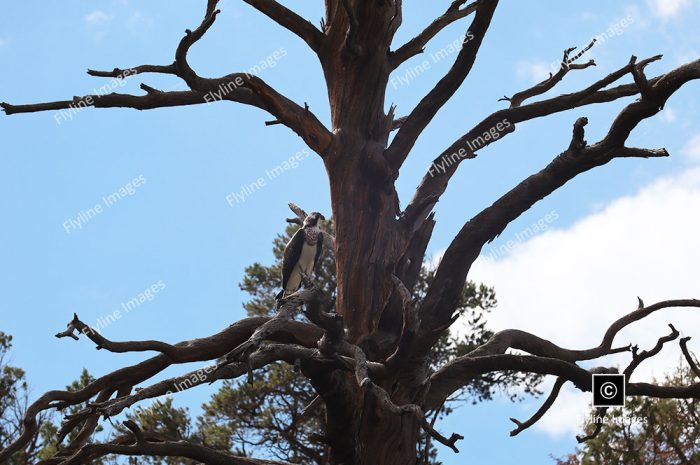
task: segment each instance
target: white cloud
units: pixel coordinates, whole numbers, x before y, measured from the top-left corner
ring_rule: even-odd
[[[685,9],[691,5],[691,0],[648,0],[649,7],[654,15],[666,20],[671,19],[677,16]]]
[[[691,62],[696,60],[700,58],[700,52],[695,49],[692,48],[688,49],[677,49],[675,53],[676,66],[680,66]]]
[[[480,257],[473,267],[469,278],[495,286],[500,305],[490,317],[490,327],[495,330],[514,328],[529,331],[567,348],[588,348],[596,346],[610,323],[636,308],[636,296],[640,295],[647,304],[667,299],[700,298],[700,283],[698,269],[700,258],[700,167],[695,167],[682,174],[659,179],[633,195],[616,199],[603,208],[566,229],[553,229],[517,245],[501,259],[496,260]],[[673,323],[683,335],[700,335],[700,309],[672,309],[662,311],[623,330],[615,340],[615,345],[638,344],[643,349],[653,347],[659,337],[670,333],[667,323]],[[580,431],[581,418],[588,413],[590,397],[570,386],[565,388],[553,408],[537,426],[540,430],[553,434],[567,434]],[[680,354],[677,343],[671,343],[656,357],[638,367],[632,380],[648,381],[677,366]],[[595,365],[625,367],[630,361],[629,353],[596,360]],[[687,146],[688,155],[700,157],[700,133]],[[539,400],[527,403],[531,413],[538,409]],[[700,342],[691,342],[696,352],[700,353]]]
[[[591,410],[590,399],[590,394],[581,392],[567,384],[562,388],[555,404],[552,408],[536,425],[537,429],[553,437],[571,437],[581,434],[585,416]],[[533,414],[538,408],[543,399],[533,402],[526,402],[524,405],[526,411],[522,413],[523,418],[527,418]],[[543,391],[547,396],[554,381],[548,380],[547,384],[543,384]]]
[[[691,138],[681,151],[681,154],[687,157],[691,160],[696,162],[700,162],[700,132]]]
[[[519,61],[516,65],[516,74],[519,78],[524,79],[532,83],[538,83],[549,77],[551,70],[550,64],[540,60],[536,61]]]
[[[84,16],[85,22],[90,25],[101,25],[109,22],[113,17],[113,15],[107,13],[102,10],[94,10]]]
[[[677,113],[675,109],[668,107],[666,107],[661,111],[660,116],[661,120],[669,124],[674,123],[677,119]]]
[[[640,6],[630,4],[625,6],[624,9],[625,17],[630,18],[634,25],[638,28],[644,29],[648,27],[651,23],[647,15],[643,15],[639,7]]]
[[[152,18],[146,16],[140,11],[137,10],[132,12],[128,19],[127,24],[128,28],[133,32],[149,29],[152,26],[153,22]]]

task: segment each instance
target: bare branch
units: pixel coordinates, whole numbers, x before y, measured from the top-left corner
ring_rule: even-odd
[[[520,106],[526,99],[543,94],[550,90],[566,76],[570,70],[578,70],[587,68],[595,65],[594,59],[582,64],[574,62],[580,57],[593,47],[596,41],[594,38],[591,43],[583,49],[573,58],[569,57],[570,53],[574,51],[575,47],[566,49],[559,69],[554,75],[550,74],[548,78],[532,87],[517,93],[511,97],[500,99],[509,101],[511,108]]]
[[[692,371],[696,377],[700,378],[700,368],[697,364],[695,360],[690,353],[687,347],[687,342],[692,338],[688,337],[685,337],[680,340],[680,346],[683,354],[686,360]]]
[[[449,363],[432,375],[429,394],[426,403],[429,408],[438,405],[456,391],[470,382],[482,372],[468,370],[474,360],[506,353],[510,349],[522,351],[543,358],[562,361],[571,364],[578,361],[591,360],[611,354],[630,351],[630,346],[616,348],[612,346],[615,337],[623,329],[633,323],[639,321],[660,310],[670,308],[700,308],[700,300],[692,299],[664,301],[638,309],[621,317],[610,325],[598,346],[583,350],[575,350],[563,348],[547,340],[523,331],[510,329],[496,333],[489,341],[463,357]],[[549,372],[535,371],[535,373],[563,376],[572,382],[576,379],[566,375],[562,372]]]
[[[41,412],[50,408],[64,408],[85,402],[107,389],[115,389],[119,390],[140,384],[161,372],[173,363],[169,356],[161,354],[137,364],[120,369],[99,378],[78,391],[48,391],[28,407],[23,421],[24,429],[20,437],[0,452],[0,462],[4,461],[31,441],[38,429],[37,417]],[[224,355],[250,337],[254,330],[270,319],[264,318],[248,318],[239,321],[220,332],[210,337],[186,341],[173,345],[176,346],[178,363],[213,360]],[[320,336],[320,332],[315,326],[298,322],[291,321],[284,327],[279,329],[273,339],[283,341],[295,341],[304,346],[313,347]]]
[[[515,130],[517,123],[592,104],[609,102],[638,94],[639,90],[636,84],[627,84],[604,90],[608,86],[631,72],[636,62],[636,57],[632,57],[628,64],[580,91],[569,94],[565,94],[541,101],[497,111],[488,116],[452,144],[435,159],[424,176],[412,199],[402,216],[413,218],[417,221],[425,217],[445,191],[451,178],[455,174],[462,160],[475,158],[478,151],[501,139]],[[659,60],[662,56],[654,56],[639,63],[646,64]],[[650,80],[651,84],[657,82],[662,76]]]
[[[174,63],[167,65],[141,65],[125,69],[115,68],[110,71],[103,71],[88,69],[87,73],[92,76],[97,77],[109,77],[121,79],[125,79],[130,76],[138,74],[155,73],[177,75],[177,69]]]
[[[110,352],[118,353],[148,351],[155,351],[160,352],[167,356],[173,361],[177,361],[178,357],[178,348],[172,345],[159,341],[150,340],[146,341],[113,342],[104,337],[98,332],[81,321],[75,313],[73,319],[68,325],[68,329],[64,332],[55,334],[59,338],[68,336],[78,340],[78,338],[73,332],[74,330],[81,334],[85,335],[96,344],[96,350],[105,349]]]
[[[187,60],[187,54],[192,45],[202,38],[203,36],[213,24],[220,10],[215,9],[219,0],[208,0],[206,11],[204,18],[200,25],[193,31],[187,29],[176,50],[174,65],[177,71],[177,75],[181,77],[192,89],[198,89],[202,88],[201,79],[190,66]]]
[[[668,98],[685,83],[700,78],[700,59],[674,70],[655,82],[653,100],[644,97],[626,106],[613,121],[606,136],[595,144],[583,147],[583,120],[578,120],[572,149],[567,149],[542,170],[526,179],[466,223],[454,239],[444,254],[420,311],[420,315],[425,327],[424,342],[434,341],[435,336],[429,332],[450,323],[461,289],[471,265],[478,256],[483,246],[497,237],[507,225],[533,206],[537,202],[550,194],[578,175],[596,167],[601,166],[620,156],[667,156],[666,150],[643,150],[626,148],[625,143],[631,132],[640,122],[658,113]]]
[[[219,0],[208,0],[204,19],[194,31],[186,30],[184,35],[177,48],[174,63],[166,66],[144,65],[126,69],[115,68],[111,71],[88,70],[89,75],[98,76],[124,78],[129,75],[150,72],[172,74],[179,76],[187,83],[191,90],[182,92],[162,92],[144,84],[141,85],[148,95],[138,96],[125,94],[89,95],[68,100],[28,105],[13,105],[6,103],[0,104],[6,114],[24,113],[51,110],[71,109],[75,110],[91,106],[104,108],[109,107],[128,107],[142,110],[156,108],[207,103],[220,100],[228,100],[252,105],[270,112],[278,122],[286,125],[295,132],[316,152],[323,157],[332,142],[332,135],[310,110],[306,104],[303,108],[279,93],[259,78],[245,73],[234,73],[215,79],[200,77],[190,66],[187,60],[187,52],[204,35],[214,22],[219,11],[215,9]],[[277,3],[273,1],[261,1],[260,4],[271,5]]]
[[[323,406],[323,400],[321,396],[317,396],[302,410],[301,414],[304,419],[311,417],[315,412],[317,410]]]
[[[585,117],[581,117],[574,123],[572,139],[568,150],[572,152],[580,151],[586,147],[587,143],[584,138],[585,134],[584,128],[588,123],[588,119]]]
[[[390,53],[389,57],[391,69],[395,69],[410,58],[423,52],[425,47],[430,40],[446,27],[458,20],[466,17],[477,10],[478,2],[474,2],[462,7],[468,0],[454,0],[445,13],[436,19],[425,29],[418,35],[396,50]]]
[[[651,350],[647,351],[638,352],[636,347],[632,348],[633,359],[624,372],[628,380],[629,380],[636,368],[644,361],[658,354],[662,349],[665,343],[675,340],[679,335],[679,333],[673,325],[669,324],[671,331],[669,335],[659,338],[656,345]]]
[[[316,28],[313,24],[279,3],[273,0],[243,0],[248,4],[252,6],[282,26],[295,34],[305,41],[311,49],[318,53],[322,44],[324,38],[324,34]]]
[[[102,95],[88,95],[81,97],[75,97],[71,100],[57,101],[37,104],[17,105],[12,105],[8,103],[0,103],[0,105],[7,115],[53,110],[72,109],[77,110],[88,107],[103,108],[109,108],[122,107],[143,110],[158,108],[199,104],[205,103],[205,93],[196,91],[179,91],[173,92],[153,93],[141,96],[113,93]],[[233,100],[237,95],[226,95],[226,100]]]
[[[166,457],[181,457],[212,465],[292,465],[287,462],[274,461],[235,456],[206,446],[183,440],[174,441],[164,436],[151,433],[144,433],[134,422],[126,421],[125,424],[132,434],[119,437],[107,443],[94,443],[85,445],[72,455],[61,461],[59,465],[75,465],[92,462],[97,459],[110,454],[115,454],[127,456],[143,456],[148,455]]]
[[[460,453],[455,443],[459,440],[463,440],[465,436],[455,433],[452,434],[449,439],[445,437],[441,434],[435,430],[431,423],[424,420],[422,426],[425,431],[427,431],[430,436],[435,439],[442,444],[452,449],[456,453]]]
[[[301,137],[307,144],[311,148],[322,157],[325,156],[333,140],[333,135],[318,119],[310,110],[308,105],[301,106],[286,97],[278,92],[257,76],[253,76],[246,73],[233,73],[223,77],[214,79],[198,79],[197,83],[202,86],[201,90],[206,90],[211,99],[212,94],[215,99],[241,87],[251,90],[262,103],[264,109],[276,117],[278,121],[291,129]]]
[[[576,437],[578,443],[583,443],[596,438],[601,431],[604,423],[601,421],[596,421],[594,430],[590,433],[584,436],[578,435]],[[608,407],[600,407],[596,409],[596,417],[602,418],[606,414]]]
[[[263,324],[255,330],[248,340],[240,344],[228,353],[217,369],[222,368],[230,363],[238,361],[247,360],[248,356],[258,349],[262,343],[288,324],[288,322],[293,321],[295,315],[299,313],[301,307],[304,303],[313,301],[319,299],[319,291],[312,287],[308,289],[301,289],[290,295],[278,301],[278,310],[275,316]]]
[[[531,418],[524,422],[522,422],[514,418],[510,420],[518,426],[510,432],[510,436],[515,436],[533,425],[542,418],[547,411],[551,408],[558,396],[562,386],[566,383],[566,380],[562,378],[557,378],[549,396],[535,414]]]
[[[477,377],[486,373],[501,371],[514,371],[557,376],[573,383],[575,387],[584,392],[590,392],[592,385],[592,373],[617,373],[616,369],[598,367],[588,370],[582,368],[574,363],[558,359],[538,356],[506,354],[479,356],[463,356],[451,362],[447,366],[435,373],[431,379],[431,390],[425,402],[425,409],[436,408],[446,398],[441,396],[434,396],[433,389],[435,385],[447,381],[449,377],[461,380],[461,384],[450,380],[458,389]],[[665,398],[693,398],[700,395],[700,383],[696,383],[686,386],[660,386],[647,383],[628,383],[626,395]]]
[[[77,449],[88,441],[98,426],[99,415],[93,414],[85,416],[77,416],[73,418],[66,416],[66,422],[62,425],[57,434],[56,444],[61,444],[66,437],[78,426],[82,423],[82,428],[65,449],[69,451]],[[98,394],[96,401],[102,402],[108,400],[115,391],[112,389],[106,389]]]
[[[292,210],[296,215],[298,220],[299,219],[303,224],[303,220],[308,216],[307,212],[294,203],[290,202],[288,205],[291,211]]]

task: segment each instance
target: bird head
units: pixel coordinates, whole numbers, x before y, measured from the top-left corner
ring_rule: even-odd
[[[304,227],[310,227],[317,226],[320,219],[321,220],[325,220],[325,218],[321,213],[317,212],[312,212],[305,218],[304,223]]]

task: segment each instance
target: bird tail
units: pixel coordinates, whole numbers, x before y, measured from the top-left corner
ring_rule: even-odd
[[[284,289],[283,289],[276,295],[275,300],[280,300],[284,295]]]

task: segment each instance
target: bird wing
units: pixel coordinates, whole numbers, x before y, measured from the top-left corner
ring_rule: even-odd
[[[316,248],[316,252],[314,260],[314,270],[316,270],[317,265],[320,259],[322,253],[323,241],[323,234],[319,233],[317,240]]]
[[[305,232],[301,227],[292,237],[285,248],[282,267],[282,289],[284,290],[297,262],[298,262],[301,254],[305,238]]]

